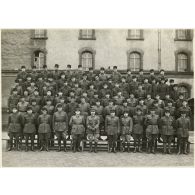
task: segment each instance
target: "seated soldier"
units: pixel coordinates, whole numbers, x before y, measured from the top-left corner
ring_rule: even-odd
[[[98,141],[100,134],[99,127],[100,123],[100,119],[99,116],[96,115],[95,109],[92,108],[90,112],[92,114],[89,116],[87,116],[86,124],[87,130],[87,138],[89,141],[89,145],[90,147],[89,152],[92,152],[93,150],[92,145],[94,140],[95,143],[94,152],[97,153],[97,147]]]

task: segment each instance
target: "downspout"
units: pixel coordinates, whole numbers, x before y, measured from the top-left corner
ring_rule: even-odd
[[[158,70],[162,69],[161,68],[161,31],[159,28],[158,33]]]

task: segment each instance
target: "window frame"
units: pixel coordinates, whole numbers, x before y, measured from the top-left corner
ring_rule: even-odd
[[[81,40],[96,40],[95,33],[95,29],[80,29],[79,31],[79,35],[78,39]],[[92,30],[92,37],[83,37],[82,32],[84,30]]]
[[[34,29],[33,32],[32,39],[44,39],[42,40],[48,39],[47,34],[47,30],[43,29]],[[36,31],[39,30],[43,30],[43,36],[36,36]]]
[[[31,63],[31,67],[35,66],[34,65],[35,54],[36,52],[40,52],[44,54],[44,64],[43,64],[44,66],[47,62],[47,51],[45,49],[41,49],[37,48],[39,49],[34,49],[32,52],[32,58]],[[41,70],[42,69],[44,68],[42,67],[37,67],[37,69]]]
[[[126,40],[142,40],[143,42],[144,38],[144,30],[142,29],[128,29],[127,33],[127,37]],[[131,33],[131,32],[135,30],[139,30],[140,32],[140,37],[133,37]]]
[[[178,41],[192,41],[193,37],[193,34],[192,29],[178,29],[176,30],[175,31],[175,39],[173,40]],[[179,35],[179,31],[181,31],[181,30],[185,31],[185,38],[180,38]]]

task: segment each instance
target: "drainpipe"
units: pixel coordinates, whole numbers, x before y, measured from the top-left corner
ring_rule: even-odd
[[[161,31],[159,28],[158,33],[158,70],[162,69],[161,68]]]

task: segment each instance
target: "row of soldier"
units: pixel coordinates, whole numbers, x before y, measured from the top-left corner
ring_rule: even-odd
[[[70,65],[67,66],[68,70],[64,72],[58,70],[59,66],[55,65],[55,71],[48,71],[45,65],[43,71],[37,71],[34,66],[32,72],[27,73],[25,67],[21,67],[21,72],[18,73],[15,85],[12,89],[8,104],[10,114],[9,121],[10,150],[12,150],[13,144],[13,138],[15,137],[17,146],[19,150],[20,139],[25,138],[26,142],[26,152],[28,149],[28,141],[31,139],[32,150],[34,150],[34,135],[38,133],[42,151],[44,145],[48,148],[49,139],[54,137],[54,133],[58,140],[59,152],[61,149],[61,142],[63,139],[65,152],[66,150],[66,138],[71,135],[73,140],[73,151],[79,150],[80,143],[83,138],[87,138],[90,142],[90,151],[92,151],[92,141],[95,141],[95,150],[97,153],[97,144],[102,135],[108,135],[109,151],[116,151],[116,143],[118,139],[122,142],[120,149],[124,151],[126,142],[128,151],[130,150],[130,139],[133,134],[135,151],[141,151],[141,141],[146,138],[148,146],[148,151],[155,153],[154,149],[156,138],[160,142],[160,137],[162,137],[164,146],[164,153],[166,153],[166,146],[168,143],[168,153],[171,153],[170,149],[170,145],[176,134],[178,139],[178,153],[181,153],[181,148],[186,153],[190,124],[191,111],[183,94],[178,93],[177,86],[171,78],[170,85],[166,84],[167,80],[164,74],[164,70],[160,70],[160,75],[154,75],[154,71],[150,69],[150,75],[146,77],[141,69],[138,76],[132,75],[130,69],[124,78],[117,70],[115,66],[110,78],[105,72],[104,68],[100,68],[100,74],[94,74],[92,69],[87,72],[83,73],[81,65],[76,72],[70,71]]]

